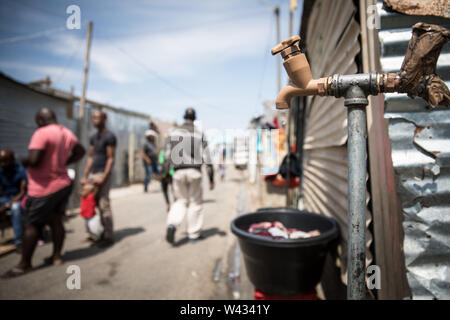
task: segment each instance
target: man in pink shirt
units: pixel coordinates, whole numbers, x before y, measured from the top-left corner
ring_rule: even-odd
[[[27,168],[28,188],[28,197],[25,203],[23,218],[25,229],[23,235],[22,257],[19,265],[8,271],[3,277],[13,277],[21,275],[32,270],[31,260],[39,237],[39,230],[47,223],[50,227],[52,232],[53,248],[53,255],[46,259],[47,263],[62,264],[61,252],[65,235],[62,219],[72,187],[72,183],[67,173],[67,165],[78,161],[85,155],[85,150],[73,133],[63,126],[58,124],[54,112],[47,108],[41,108],[36,115],[36,122],[39,128],[35,132],[32,137],[28,148],[29,152],[28,156],[22,160],[22,164]]]

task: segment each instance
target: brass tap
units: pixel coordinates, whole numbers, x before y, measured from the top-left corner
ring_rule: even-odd
[[[272,56],[280,52],[284,61],[283,65],[291,81],[288,85],[283,88],[278,95],[276,101],[276,109],[288,109],[290,106],[290,99],[296,96],[318,95],[322,96],[327,95],[329,80],[328,78],[312,79],[312,76],[309,64],[304,53],[302,53],[299,44],[300,36],[294,36],[283,41],[271,50]]]

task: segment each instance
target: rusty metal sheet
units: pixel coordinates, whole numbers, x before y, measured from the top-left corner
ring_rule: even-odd
[[[383,3],[387,9],[399,12],[404,14],[411,15],[431,15],[438,16],[446,18],[450,17],[449,3],[448,0],[383,0]]]
[[[314,78],[337,73],[348,74],[357,73],[357,68],[354,57],[359,53],[360,49],[358,39],[360,28],[358,24],[354,19],[350,19],[354,13],[355,8],[351,2],[346,1],[339,4],[333,1],[334,7],[330,5],[330,10],[341,17],[338,24],[342,29],[332,34],[332,38],[336,42],[341,35],[339,42],[336,43],[331,40],[323,43],[321,46],[311,45],[311,50],[315,48],[319,51],[308,51],[308,56],[315,57],[315,62],[311,62],[312,73]],[[343,108],[343,99],[337,99],[333,97],[315,97],[308,100],[310,105],[306,130],[304,148],[307,149],[344,145],[347,139],[347,113],[345,108]],[[313,38],[315,41],[322,42],[325,38],[319,35]],[[332,55],[332,58],[322,59],[318,59],[323,54]],[[331,37],[330,28],[322,33],[327,34]],[[323,5],[318,3],[316,11]],[[310,39],[306,47],[309,47]],[[333,52],[329,53],[331,47]],[[328,17],[328,13],[324,14]],[[345,20],[345,24],[341,22]]]
[[[449,137],[450,127],[449,112],[445,110],[431,112],[416,112],[390,113],[386,116],[390,119],[389,133],[392,141],[393,151],[392,158],[396,171],[399,176],[399,191],[402,201],[403,212],[405,219],[403,224],[405,235],[404,246],[408,279],[413,291],[413,297],[417,299],[450,299],[450,244],[449,240],[450,218],[448,214],[450,208],[450,141]]]
[[[450,110],[445,107],[438,107],[431,111],[427,109],[427,102],[420,98],[412,100],[404,94],[385,94],[385,117],[388,121],[388,132],[391,144],[392,163],[397,179],[396,188],[401,202],[400,204],[403,217],[403,224],[404,239],[402,243],[407,278],[413,299],[450,299],[450,259],[450,247],[448,239],[450,238],[450,223],[448,213],[450,209]],[[399,71],[411,36],[410,27],[420,21],[420,17],[406,16],[394,13],[386,14],[381,12],[386,25],[393,26],[388,20],[402,21],[401,25],[396,24],[396,28],[387,29],[383,28],[379,31],[381,48],[380,62],[382,70]],[[448,85],[450,78],[450,65],[449,60],[450,44],[445,44],[442,49],[442,53],[437,62],[436,72]]]
[[[305,153],[304,175],[303,176],[304,182],[305,206],[315,212],[319,212],[335,218],[341,227],[341,235],[343,239],[347,239],[348,235],[347,228],[347,197],[348,193],[347,178],[348,173],[347,156],[347,149],[339,147],[331,147],[311,150]],[[340,264],[346,267],[346,260],[347,252],[343,249]],[[371,212],[367,210],[366,225],[368,227],[372,220]],[[366,242],[368,248],[372,242],[372,235],[368,231]],[[368,252],[367,259],[367,263],[372,262],[372,253]],[[369,202],[370,196],[367,191],[366,198],[366,203]],[[343,242],[342,246],[346,248],[346,244]]]

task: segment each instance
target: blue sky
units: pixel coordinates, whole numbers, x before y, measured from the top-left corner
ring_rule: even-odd
[[[93,36],[87,94],[88,98],[114,106],[141,112],[163,120],[180,121],[185,108],[189,106],[195,107],[204,128],[245,128],[252,116],[263,111],[261,101],[274,100],[277,93],[276,70],[276,58],[270,55],[270,49],[276,42],[275,17],[269,5],[281,7],[281,39],[288,38],[289,0],[150,0],[110,1],[22,0],[2,0],[0,4],[0,71],[20,81],[29,82],[50,76],[54,87],[68,91],[71,85],[78,96],[81,91],[87,21],[93,21]],[[67,19],[66,8],[74,3],[81,8],[82,30],[69,30],[65,28]],[[294,15],[294,33],[299,31],[302,0]],[[283,84],[288,80],[283,68]]]

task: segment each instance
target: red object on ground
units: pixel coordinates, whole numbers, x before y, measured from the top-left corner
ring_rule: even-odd
[[[319,299],[315,290],[315,289],[308,293],[301,294],[293,296],[279,296],[272,294],[267,293],[255,288],[254,295],[254,299],[257,300],[319,300]]]
[[[83,218],[88,219],[92,218],[95,214],[96,201],[95,196],[92,192],[84,197],[82,197],[80,207],[80,214]]]
[[[278,116],[274,117],[272,125],[276,128],[279,129],[280,127],[278,121],[278,117],[276,117]]]
[[[281,175],[277,174],[275,175],[268,175],[264,177],[264,179],[265,181],[270,183],[275,186],[280,187],[285,187],[287,183],[287,179],[284,179]],[[295,188],[299,186],[299,178],[297,177],[291,177],[289,187],[290,189]]]

